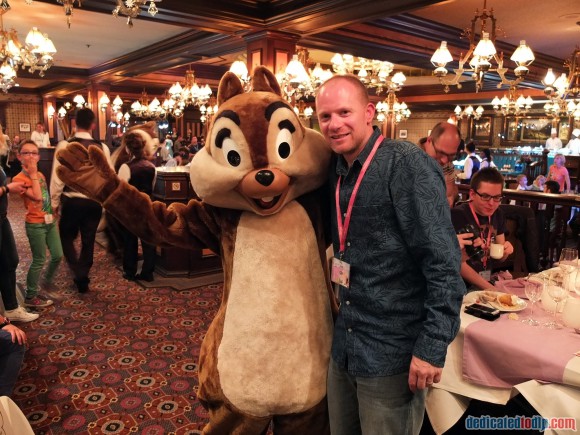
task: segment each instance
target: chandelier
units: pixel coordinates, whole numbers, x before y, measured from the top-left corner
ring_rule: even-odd
[[[57,52],[53,43],[46,34],[42,34],[35,26],[30,30],[26,37],[24,45],[20,43],[17,33],[13,28],[9,31],[4,30],[3,23],[3,16],[11,7],[4,1],[0,6],[0,88],[4,93],[14,86],[18,68],[27,69],[31,73],[38,71],[40,76],[43,77],[45,73],[53,64],[53,55]]]
[[[384,101],[377,103],[376,108],[377,114],[377,119],[379,122],[383,122],[387,119],[392,119],[396,124],[402,121],[406,121],[411,115],[411,111],[404,102],[400,103],[399,102],[393,90],[387,94],[387,96]]]
[[[185,107],[192,105],[195,106],[201,106],[207,103],[212,95],[212,89],[206,84],[205,86],[201,86],[196,83],[194,71],[193,71],[190,65],[185,75],[185,82],[183,86],[178,82],[177,82],[168,89],[169,98],[164,101],[164,105],[173,111],[177,111],[178,115],[174,115],[177,117],[182,116]]]
[[[508,95],[504,95],[500,100],[496,95],[491,103],[495,112],[502,115],[525,115],[529,109],[530,110],[533,104],[533,100],[530,96],[526,97],[522,94],[516,95],[516,87],[510,87]]]
[[[213,97],[212,97],[207,106],[204,104],[199,107],[199,109],[201,113],[200,120],[203,125],[207,122],[205,121],[211,121],[212,117],[216,115],[218,111],[218,107],[217,103]]]
[[[571,57],[566,60],[564,66],[568,68],[568,74],[562,73],[557,79],[550,67],[542,83],[545,87],[544,92],[551,100],[543,108],[547,114],[555,117],[566,116],[573,116],[576,120],[580,120],[580,49],[577,46]]]
[[[458,104],[454,110],[455,115],[458,117],[465,117],[469,118],[472,117],[477,120],[479,120],[483,114],[484,113],[484,109],[481,105],[474,109],[472,105],[467,106],[465,109],[461,109],[461,108]]]
[[[57,0],[58,3],[63,5],[64,9],[65,15],[67,18],[67,24],[70,29],[71,23],[71,19],[73,14],[74,6],[75,1],[79,2],[78,3],[78,7],[81,7],[81,0],[62,0]]]
[[[391,78],[390,75],[393,71],[394,66],[391,62],[355,57],[349,54],[342,54],[336,53],[331,59],[333,70],[339,74],[355,74],[367,88],[376,88],[376,94],[379,95],[384,91],[399,91],[403,86],[406,79],[405,75],[401,72],[397,72]]]
[[[165,117],[167,113],[156,96],[150,103],[149,98],[145,90],[143,90],[140,100],[137,100],[131,104],[131,113],[140,118],[155,119],[161,119]]]
[[[150,15],[154,17],[159,11],[155,3],[163,0],[117,0],[117,5],[111,13],[116,17],[118,17],[119,13],[128,17],[127,24],[129,27],[133,27],[133,18],[136,18],[140,14],[142,6],[149,2],[149,6],[147,11]]]
[[[485,0],[481,14],[477,9],[474,17],[471,21],[471,27],[464,29],[460,37],[469,39],[470,46],[468,51],[460,56],[458,68],[454,70],[454,77],[447,78],[448,71],[445,66],[454,59],[448,50],[446,41],[442,41],[440,46],[431,57],[431,62],[435,68],[433,74],[438,77],[441,84],[445,86],[444,91],[449,92],[449,86],[455,85],[459,89],[461,88],[460,79],[464,72],[471,72],[476,84],[476,93],[481,89],[485,73],[490,72],[496,72],[502,81],[498,84],[498,89],[503,85],[515,86],[523,81],[529,71],[527,67],[534,61],[535,57],[529,46],[528,47],[523,39],[510,58],[517,66],[514,71],[516,78],[510,81],[506,76],[508,69],[503,66],[503,52],[498,55],[494,45],[496,38],[496,20],[493,9],[488,11],[486,7],[487,0]],[[480,40],[476,42],[476,25],[479,20],[481,23]],[[491,29],[487,28],[488,20],[491,21]],[[491,65],[492,59],[498,66]],[[467,62],[469,67],[463,67]]]
[[[307,105],[305,101],[301,100],[299,100],[296,105],[293,106],[293,110],[298,117],[304,119],[310,119],[314,113],[314,109],[310,106]]]
[[[320,86],[334,74],[330,71],[321,67],[320,63],[316,63],[315,68],[307,70],[307,66],[310,62],[308,49],[304,48],[298,48],[296,53],[286,67],[283,72],[279,72],[276,77],[288,101],[297,100],[314,95]]]

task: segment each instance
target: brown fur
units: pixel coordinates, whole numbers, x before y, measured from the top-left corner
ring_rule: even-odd
[[[290,107],[281,99],[279,87],[272,73],[261,67],[254,72],[254,92],[244,93],[241,83],[233,74],[227,72],[220,84],[218,95],[220,109],[209,133],[206,147],[197,154],[192,163],[191,178],[195,190],[203,200],[167,206],[149,199],[115,177],[98,149],[91,147],[88,151],[73,144],[59,152],[59,176],[68,184],[102,203],[106,209],[140,237],[155,244],[197,248],[208,247],[221,255],[224,272],[224,289],[221,305],[203,341],[200,357],[198,398],[209,409],[210,421],[204,430],[205,434],[262,434],[273,419],[275,434],[328,434],[325,392],[325,376],[330,350],[331,323],[336,307],[328,277],[325,251],[328,245],[325,230],[326,216],[320,205],[328,202],[319,187],[325,182],[330,153],[320,135],[303,127]],[[254,176],[261,171],[270,171],[273,177],[272,184],[264,185]],[[308,252],[283,254],[294,245],[304,247]],[[286,283],[279,276],[289,278],[292,293],[287,293]],[[280,143],[292,152],[278,155]],[[243,387],[235,382],[239,373],[243,373]],[[275,369],[294,364],[282,374]],[[303,240],[294,233],[304,227]],[[220,116],[228,111],[240,118]],[[261,366],[252,366],[257,354]],[[296,378],[297,373],[306,373],[304,378]],[[229,160],[233,152],[239,159]],[[239,306],[231,305],[232,301],[242,302]],[[273,108],[266,117],[267,107]]]

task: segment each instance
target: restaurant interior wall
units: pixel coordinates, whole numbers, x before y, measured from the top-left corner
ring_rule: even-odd
[[[404,122],[397,124],[396,129],[396,138],[400,138],[400,130],[407,130],[407,138],[405,140],[417,144],[421,138],[427,136],[428,132],[439,122],[445,121],[449,118],[449,114],[445,112],[420,112],[416,113],[414,111],[410,118]]]
[[[2,110],[4,115],[3,118],[5,121],[6,125],[3,125],[3,132],[12,138],[16,135],[19,135],[21,139],[29,139],[31,134],[35,129],[37,122],[42,121],[43,118],[42,103],[11,102],[12,103],[2,104],[3,108]],[[28,132],[20,131],[20,124],[29,124],[30,127]]]

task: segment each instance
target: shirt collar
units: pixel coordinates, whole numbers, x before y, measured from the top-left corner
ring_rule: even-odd
[[[363,150],[359,154],[353,162],[353,167],[358,164],[361,168],[370,153],[377,139],[381,133],[380,129],[373,125],[373,132]],[[347,176],[349,169],[348,164],[342,155],[338,155],[336,167],[336,171],[337,175],[342,176]]]
[[[90,133],[86,132],[82,131],[84,132],[76,132],[73,136],[81,139],[93,139],[93,138]]]

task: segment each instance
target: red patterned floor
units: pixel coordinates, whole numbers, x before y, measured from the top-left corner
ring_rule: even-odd
[[[19,379],[12,397],[28,418],[36,434],[82,433],[87,434],[199,434],[208,416],[196,399],[198,354],[202,338],[219,305],[222,285],[213,285],[176,292],[169,288],[146,288],[123,279],[113,257],[97,244],[95,251],[95,261],[91,273],[91,291],[83,295],[76,293],[64,262],[55,279],[57,300],[54,305],[42,310],[39,320],[20,326],[27,332],[30,345]],[[23,285],[30,260],[30,252],[24,229],[22,204],[18,198],[10,198],[9,217],[15,233],[20,257],[17,279]]]

